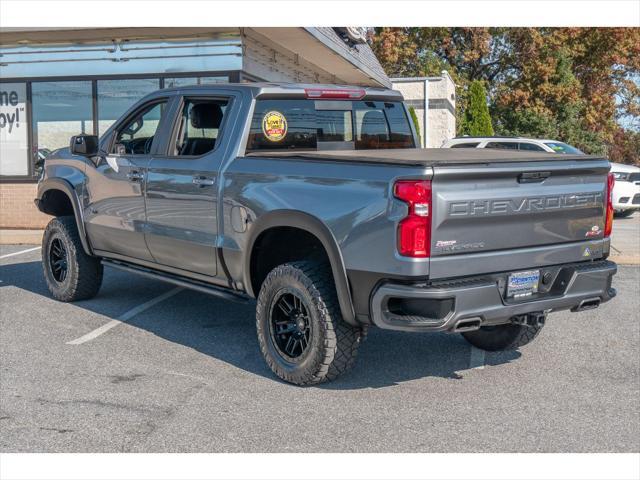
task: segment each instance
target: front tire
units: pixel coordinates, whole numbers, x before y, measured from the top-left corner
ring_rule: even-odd
[[[330,268],[326,264],[312,261],[302,261],[280,265],[270,272],[263,283],[258,297],[256,311],[256,324],[259,344],[264,359],[273,372],[284,381],[298,385],[310,385],[332,380],[353,367],[362,335],[362,330],[347,324],[342,320]]]
[[[469,343],[477,348],[488,351],[500,351],[515,350],[529,343],[535,339],[542,329],[543,325],[529,326],[513,324],[498,325],[482,327],[478,330],[462,333],[462,335]]]
[[[49,290],[54,298],[60,301],[69,302],[92,298],[98,293],[102,282],[103,274],[103,267],[98,258],[87,255],[83,249],[74,216],[63,216],[52,219],[47,226],[43,236],[42,247],[42,261],[45,279]]]

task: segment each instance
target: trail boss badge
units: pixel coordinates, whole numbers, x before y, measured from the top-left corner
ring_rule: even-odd
[[[287,121],[284,115],[277,111],[270,111],[263,116],[262,127],[263,133],[268,140],[274,142],[279,142],[286,136],[287,130]]]

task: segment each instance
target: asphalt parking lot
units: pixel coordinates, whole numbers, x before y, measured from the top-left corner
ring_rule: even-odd
[[[107,268],[102,289],[95,299],[69,305],[51,300],[41,274],[40,253],[36,246],[0,246],[0,452],[574,452],[636,452],[640,450],[640,266],[621,266],[614,282],[619,297],[593,311],[554,314],[536,341],[517,352],[488,354],[472,348],[458,335],[401,333],[372,330],[361,350],[356,368],[335,383],[301,389],[278,381],[263,362],[256,342],[253,305],[236,304]]]

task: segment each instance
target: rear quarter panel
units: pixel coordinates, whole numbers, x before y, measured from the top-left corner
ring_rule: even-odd
[[[244,282],[242,269],[244,254],[249,255],[248,249],[253,227],[257,220],[279,210],[295,210],[315,217],[328,229],[339,248],[347,271],[364,271],[390,275],[415,276],[428,276],[428,260],[403,258],[396,254],[396,236],[397,222],[406,215],[406,205],[392,198],[391,186],[396,178],[430,178],[431,169],[389,165],[359,164],[291,158],[239,157],[230,164],[223,175],[223,228],[222,243],[230,274],[234,280]],[[239,210],[233,207],[242,207],[246,212],[246,230],[241,232],[233,218]]]

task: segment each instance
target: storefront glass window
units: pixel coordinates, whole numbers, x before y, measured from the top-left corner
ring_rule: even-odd
[[[32,87],[32,114],[34,175],[39,176],[44,158],[55,149],[67,147],[71,136],[83,133],[93,134],[92,96],[91,81],[63,81],[61,82],[33,82]]]
[[[143,97],[152,92],[159,89],[159,79],[134,79],[112,80],[100,80],[97,82],[98,104],[98,132],[100,136],[130,107]]]
[[[164,87],[167,88],[178,87],[192,85],[199,85],[217,83],[224,83],[229,81],[228,76],[219,76],[215,77],[178,77],[170,78],[168,77],[164,79]]]
[[[26,83],[0,83],[0,176],[23,176],[28,175],[28,120],[26,116]]]

